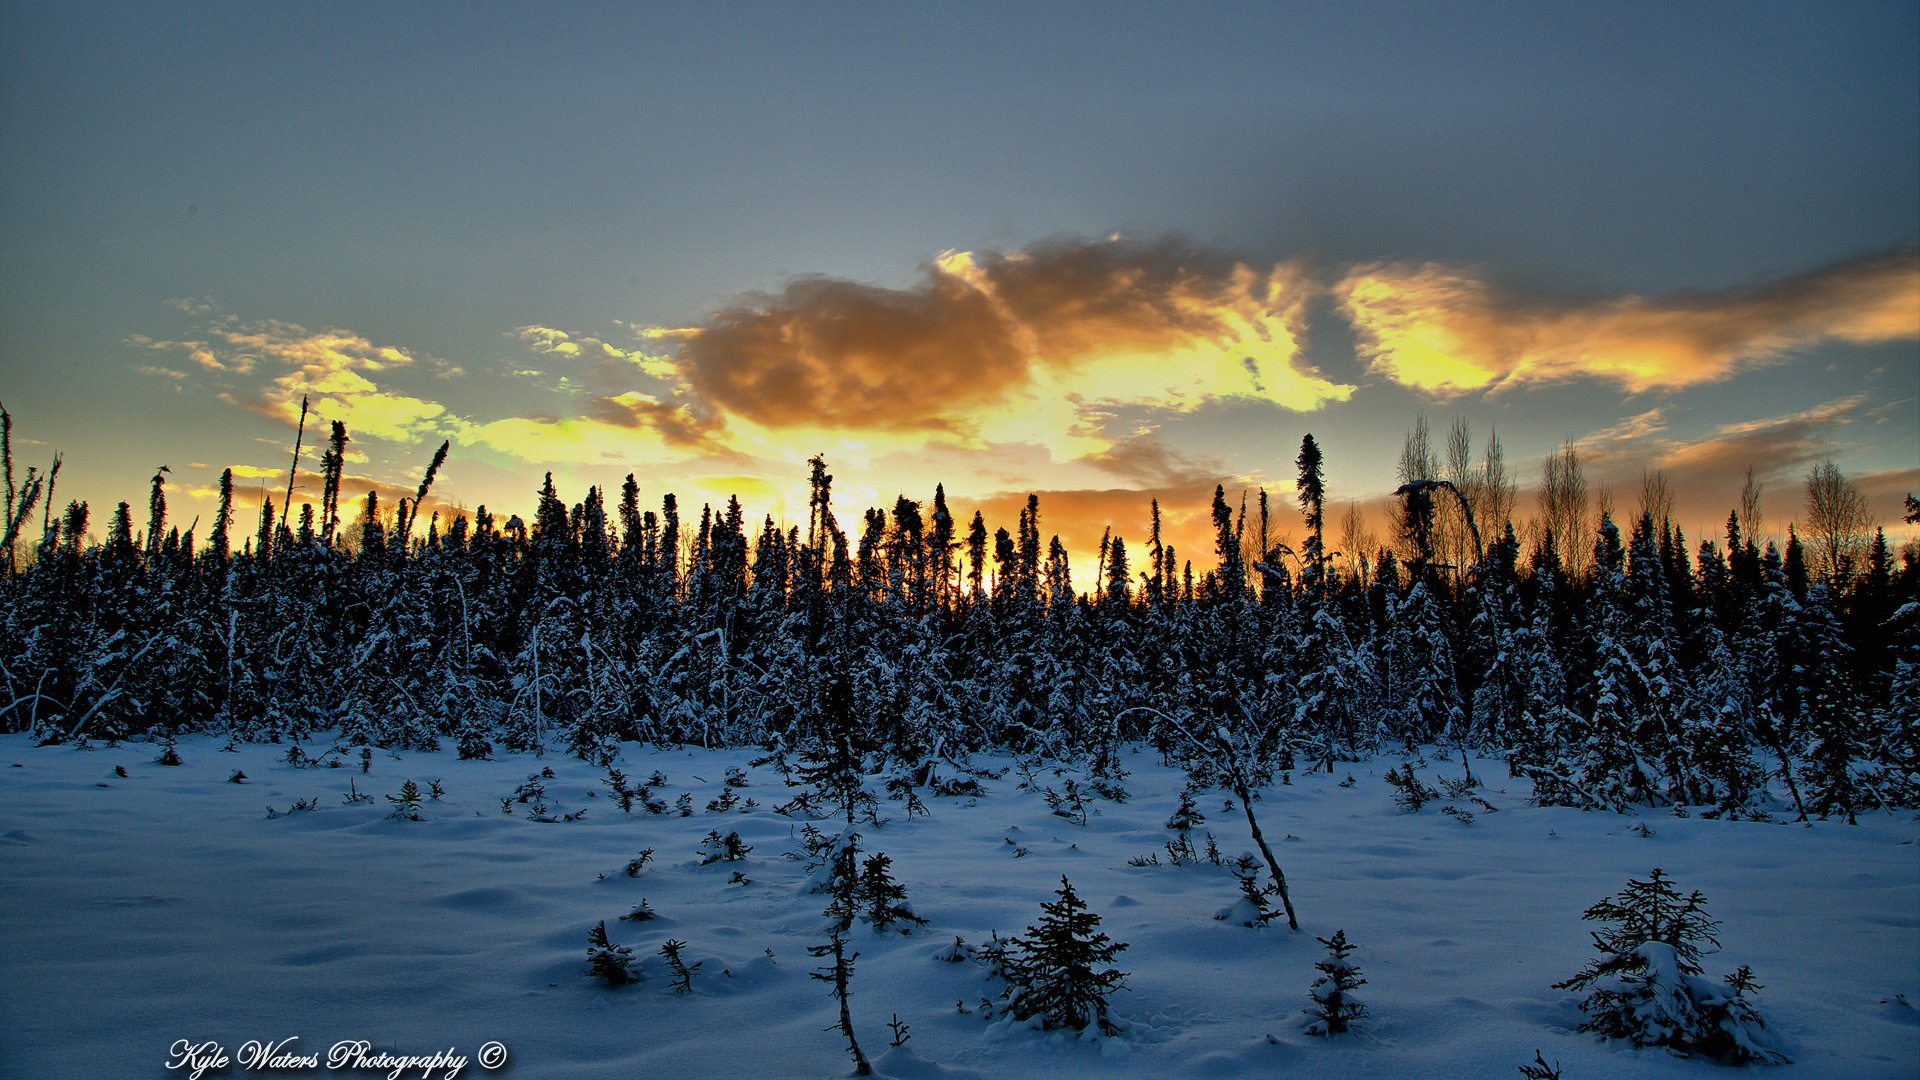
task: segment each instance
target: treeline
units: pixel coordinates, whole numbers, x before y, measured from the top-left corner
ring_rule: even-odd
[[[530,523],[487,513],[415,521],[446,448],[390,519],[369,493],[356,526],[339,525],[341,428],[323,458],[325,498],[293,516],[269,503],[244,539],[235,532],[230,473],[206,542],[166,525],[164,474],[155,474],[144,531],[123,502],[92,546],[84,503],[44,516],[29,558],[12,556],[41,489],[9,482],[7,569],[0,582],[0,728],[54,741],[112,739],[197,729],[270,742],[328,736],[383,747],[455,746],[462,755],[555,750],[611,761],[618,741],[816,747],[830,742],[897,766],[989,748],[1104,762],[1126,740],[1173,744],[1222,730],[1273,768],[1307,770],[1428,746],[1501,754],[1544,802],[1600,808],[1678,805],[1717,815],[1853,815],[1920,799],[1920,567],[1877,537],[1862,558],[1813,569],[1798,539],[1759,547],[1731,516],[1725,541],[1690,546],[1650,510],[1621,528],[1607,516],[1578,539],[1474,524],[1470,499],[1447,480],[1417,479],[1400,490],[1402,547],[1356,564],[1326,550],[1319,453],[1309,435],[1298,463],[1307,537],[1296,549],[1270,543],[1264,498],[1255,532],[1216,489],[1213,566],[1199,574],[1161,539],[1158,506],[1138,561],[1119,537],[1103,541],[1095,589],[1075,591],[1061,541],[1042,542],[1040,501],[1030,496],[1013,532],[953,519],[943,494],[866,511],[857,537],[837,526],[825,461],[814,458],[806,525],[749,524],[737,500],[685,520],[672,494],[647,510],[631,475],[611,509],[597,488],[569,508],[548,478]],[[1463,515],[1465,559],[1436,556],[1442,510]]]

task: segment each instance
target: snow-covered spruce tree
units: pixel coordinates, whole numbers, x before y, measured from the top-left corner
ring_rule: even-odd
[[[1586,968],[1553,988],[1591,992],[1580,1004],[1587,1017],[1579,1029],[1630,1041],[1637,1047],[1661,1046],[1683,1055],[1697,1054],[1732,1064],[1770,1064],[1788,1061],[1776,1050],[1747,994],[1760,988],[1745,965],[1718,985],[1703,977],[1701,954],[1718,949],[1717,922],[1707,916],[1704,896],[1696,890],[1684,898],[1658,867],[1647,882],[1631,878],[1625,890],[1587,909],[1582,919],[1612,924],[1590,936],[1601,955],[1589,961]]]
[[[639,981],[639,976],[632,968],[633,960],[631,947],[614,945],[609,941],[603,919],[589,932],[588,965],[586,972],[589,976],[606,980],[610,986],[618,987]]]
[[[1849,673],[1850,658],[1829,608],[1827,585],[1816,582],[1798,609],[1794,627],[1795,645],[1790,678],[1796,686],[1799,706],[1798,728],[1805,745],[1800,772],[1807,810],[1824,817],[1841,816],[1850,824],[1857,824],[1857,812],[1877,802],[1872,771],[1866,760],[1867,725]]]
[[[1094,1023],[1103,1034],[1116,1035],[1120,1029],[1109,1020],[1107,995],[1124,987],[1125,972],[1106,966],[1128,945],[1112,941],[1099,927],[1101,917],[1090,911],[1064,875],[1055,901],[1043,903],[1039,925],[1030,925],[1026,935],[1008,942],[1003,970],[1009,982],[1008,1010],[1018,1021],[1038,1017],[1043,1030],[1069,1028],[1079,1031]]]
[[[1472,612],[1463,650],[1463,664],[1478,668],[1479,680],[1469,700],[1472,731],[1488,745],[1500,747],[1512,746],[1512,729],[1522,728],[1531,687],[1526,683],[1515,641],[1523,621],[1517,586],[1519,542],[1508,522],[1502,536],[1487,546],[1485,556],[1472,579]]]
[[[1589,800],[1585,808],[1601,808],[1619,812],[1636,803],[1654,804],[1655,796],[1654,771],[1642,759],[1641,721],[1649,712],[1651,689],[1631,645],[1635,632],[1631,624],[1626,595],[1625,555],[1616,526],[1603,514],[1595,543],[1590,632],[1594,658],[1591,709],[1582,719],[1579,741],[1569,747],[1572,777],[1579,791]]]
[[[1389,689],[1394,733],[1410,751],[1422,743],[1439,740],[1457,731],[1466,722],[1456,677],[1452,645],[1445,630],[1445,612],[1425,581],[1417,581],[1397,606],[1391,609]]]
[[[1914,723],[1920,716],[1920,602],[1909,601],[1896,610],[1883,624],[1888,642],[1888,689],[1887,706],[1880,725],[1880,742],[1876,756],[1886,769],[1886,793],[1890,802],[1904,807],[1920,803],[1920,723]]]
[[[1367,982],[1361,975],[1361,970],[1349,959],[1356,946],[1348,942],[1342,929],[1336,931],[1332,938],[1315,938],[1328,949],[1329,956],[1314,965],[1323,974],[1311,985],[1310,994],[1315,1006],[1302,1011],[1312,1018],[1306,1029],[1308,1034],[1327,1036],[1348,1032],[1355,1022],[1368,1016],[1367,1007],[1352,996],[1353,991]]]
[[[1677,657],[1679,637],[1665,562],[1659,552],[1652,514],[1644,511],[1635,525],[1629,546],[1625,596],[1628,650],[1641,677],[1644,696],[1633,737],[1649,761],[1659,761],[1669,801],[1683,806],[1699,802],[1700,782],[1686,731],[1695,721],[1696,699],[1688,673]]]
[[[878,800],[865,786],[868,753],[876,748],[873,731],[860,715],[854,620],[855,593],[851,586],[837,589],[830,598],[831,608],[820,655],[815,657],[820,698],[805,723],[811,723],[813,736],[800,753],[801,761],[789,783],[805,787],[801,795],[778,811],[804,810],[819,799],[835,806],[850,827],[861,816],[877,823]]]
[[[1281,916],[1281,912],[1273,909],[1267,903],[1268,889],[1259,885],[1257,865],[1249,858],[1244,860],[1244,869],[1235,866],[1234,872],[1241,892],[1241,898],[1216,912],[1215,919],[1247,927],[1265,926]]]
[[[1698,769],[1702,800],[1715,803],[1705,816],[1734,818],[1765,816],[1766,772],[1755,760],[1750,702],[1733,654],[1720,630],[1704,620],[1696,686],[1697,703],[1685,736],[1691,744],[1690,754]]]
[[[1337,760],[1356,760],[1362,749],[1362,718],[1370,713],[1376,696],[1371,675],[1371,658],[1349,638],[1345,621],[1332,604],[1310,602],[1296,650],[1300,663],[1300,699],[1292,722],[1303,751],[1315,759],[1315,765],[1332,774]]]
[[[1572,775],[1567,749],[1584,725],[1568,706],[1567,681],[1563,658],[1553,646],[1553,600],[1559,588],[1549,548],[1535,553],[1535,583],[1540,595],[1530,619],[1516,630],[1511,640],[1517,680],[1526,687],[1518,720],[1507,728],[1509,775],[1529,777],[1533,783],[1533,801],[1542,806],[1584,806],[1590,801]]]

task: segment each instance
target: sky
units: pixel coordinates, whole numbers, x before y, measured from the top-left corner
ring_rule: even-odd
[[[647,507],[671,490],[690,511],[737,494],[750,520],[805,525],[807,458],[827,456],[842,519],[944,486],[951,505],[1010,531],[1028,492],[1074,555],[1081,588],[1104,528],[1143,544],[1152,498],[1199,569],[1212,565],[1204,518],[1214,490],[1271,495],[1281,528],[1298,530],[1294,461],[1306,433],[1323,447],[1331,513],[1382,506],[1408,429],[1468,424],[1476,457],[1495,433],[1520,484],[1523,527],[1545,456],[1572,440],[1595,490],[1632,513],[1645,469],[1666,475],[1689,537],[1717,536],[1750,467],[1764,487],[1769,535],[1803,517],[1802,478],[1827,459],[1858,483],[1896,539],[1903,493],[1920,490],[1920,4],[738,4],[59,4],[0,1],[0,401],[13,416],[16,469],[63,459],[54,501],[88,500],[97,530],[120,499],[142,520],[149,478],[165,464],[174,523],[209,520],[219,471],[233,467],[247,504],[284,489],[303,394],[312,402],[294,501],[319,501],[318,441],[340,419],[352,437],[345,497],[410,494],[442,439],[453,445],[433,492],[442,506],[529,515],[544,472],[570,503],[634,474]]]

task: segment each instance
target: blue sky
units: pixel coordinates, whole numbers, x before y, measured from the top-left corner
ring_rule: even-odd
[[[1000,508],[1033,489],[1078,555],[1105,525],[1138,537],[1151,494],[1201,510],[1215,483],[1291,494],[1293,453],[1308,430],[1326,447],[1333,499],[1374,500],[1389,489],[1402,435],[1418,416],[1499,434],[1525,488],[1552,446],[1573,438],[1628,508],[1642,467],[1672,473],[1691,535],[1723,519],[1748,463],[1766,479],[1781,532],[1811,463],[1830,457],[1865,486],[1887,523],[1920,477],[1920,4],[750,5],[81,5],[5,3],[0,14],[0,387],[25,462],[65,454],[60,498],[140,502],[154,467],[167,463],[183,509],[229,465],[277,487],[303,390],[356,433],[352,475],[387,492],[411,486],[441,437],[455,440],[440,493],[452,503],[522,509],[549,468],[570,498],[635,471],[650,498],[725,499],[791,519],[807,453],[829,454],[849,512],[944,482],[958,503]]]

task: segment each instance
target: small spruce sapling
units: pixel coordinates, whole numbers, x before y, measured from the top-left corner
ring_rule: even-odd
[[[600,782],[611,789],[617,803],[624,813],[631,813],[635,803],[642,790],[629,786],[627,779],[623,772],[617,768],[609,767],[607,777]]]
[[[918,916],[906,898],[906,888],[891,876],[891,858],[882,852],[875,852],[864,860],[859,885],[860,898],[865,907],[864,916],[876,931],[883,932],[898,927],[902,934],[908,934],[916,927],[926,925],[927,920]]]
[[[1007,1008],[1018,1021],[1038,1017],[1043,1030],[1070,1028],[1079,1031],[1094,1023],[1106,1035],[1118,1035],[1119,1029],[1109,1018],[1108,994],[1123,988],[1127,973],[1107,966],[1128,945],[1114,941],[1099,929],[1100,916],[1090,911],[1064,875],[1055,901],[1043,903],[1040,923],[1029,926],[1027,936],[1012,939],[999,959],[1001,969],[1010,985]]]
[[[1165,827],[1175,834],[1175,838],[1166,843],[1165,847],[1173,864],[1177,866],[1199,861],[1199,856],[1192,843],[1191,832],[1205,823],[1206,817],[1198,809],[1194,798],[1195,787],[1190,783],[1182,787],[1178,807],[1165,823]]]
[[[1185,837],[1194,829],[1205,823],[1206,819],[1203,813],[1198,810],[1194,797],[1195,789],[1191,783],[1182,787],[1178,807],[1165,823],[1166,828]]]
[[[709,865],[716,862],[742,860],[752,850],[751,846],[744,844],[737,831],[732,831],[724,837],[720,836],[716,830],[711,830],[702,842],[700,850],[700,865]]]
[[[626,875],[631,878],[637,878],[651,860],[654,854],[654,849],[649,847],[641,850],[635,859],[629,861],[625,869]]]
[[[1309,1034],[1327,1036],[1348,1032],[1354,1023],[1368,1016],[1367,1008],[1352,996],[1353,991],[1367,982],[1349,958],[1355,947],[1348,942],[1343,930],[1337,930],[1331,939],[1315,938],[1328,949],[1329,956],[1314,965],[1322,974],[1309,991],[1315,1006],[1303,1011],[1313,1019],[1306,1029]]]
[[[1068,777],[1063,781],[1064,792],[1057,792],[1050,786],[1044,788],[1042,794],[1053,815],[1083,826],[1087,824],[1089,811],[1085,792],[1074,778]]]
[[[885,785],[890,800],[904,803],[904,810],[909,821],[918,816],[930,816],[930,812],[921,798],[917,795],[916,776],[925,772],[925,766],[917,772],[893,777],[887,780]]]
[[[1390,769],[1383,778],[1394,789],[1393,800],[1404,812],[1418,813],[1427,802],[1440,798],[1441,793],[1419,779],[1411,762],[1405,764],[1399,769]]]
[[[829,940],[824,944],[807,947],[810,955],[818,959],[831,958],[831,963],[809,974],[811,978],[830,983],[832,995],[839,1004],[839,1023],[824,1030],[840,1030],[847,1040],[850,1054],[855,1061],[855,1075],[867,1076],[872,1074],[872,1067],[858,1043],[853,1027],[849,1002],[850,982],[859,953],[848,950],[848,932],[858,911],[859,894],[858,851],[850,836],[836,851],[827,890],[831,897],[823,913],[828,921]]]
[[[528,806],[528,820],[545,823],[554,823],[556,819],[551,812],[553,808],[546,800],[545,780],[554,779],[555,775],[550,767],[544,767],[539,773],[531,774],[525,782],[517,787],[513,795],[502,800],[503,812],[511,813],[515,803]]]
[[[633,969],[632,949],[627,946],[615,946],[609,941],[603,920],[589,932],[588,966],[585,972],[591,977],[604,979],[610,986],[619,987],[639,981],[639,976]]]
[[[693,974],[699,970],[704,961],[697,961],[690,965],[686,964],[680,954],[686,943],[669,938],[661,947],[660,954],[675,977],[670,985],[676,994],[690,993]]]
[[[1284,914],[1267,903],[1271,890],[1260,885],[1257,865],[1246,859],[1242,864],[1236,864],[1233,870],[1241,891],[1241,899],[1216,913],[1215,919],[1249,927],[1265,926]]]
[[[789,783],[808,789],[776,811],[790,816],[794,813],[812,813],[822,801],[836,806],[849,827],[862,819],[878,825],[879,801],[865,786],[866,756],[862,747],[856,745],[852,731],[842,731],[802,750],[801,761]]]
[[[402,820],[421,821],[420,812],[422,808],[421,795],[415,782],[410,779],[404,781],[399,794],[384,796],[395,807],[389,817]]]
[[[1698,1054],[1730,1064],[1782,1064],[1788,1060],[1770,1046],[1771,1040],[1748,995],[1761,988],[1745,965],[1717,985],[1704,977],[1700,957],[1720,945],[1714,934],[1719,924],[1708,917],[1700,891],[1683,897],[1661,870],[1655,867],[1648,882],[1631,879],[1625,890],[1587,909],[1582,919],[1612,924],[1591,934],[1596,950],[1603,954],[1554,989],[1593,990],[1580,1004],[1587,1017],[1579,1029],[1630,1041],[1638,1047],[1662,1046],[1682,1055]]]

